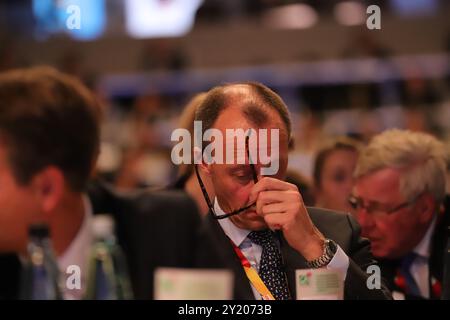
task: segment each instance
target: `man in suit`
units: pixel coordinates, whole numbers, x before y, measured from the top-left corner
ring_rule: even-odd
[[[291,135],[291,123],[287,107],[279,96],[270,89],[259,83],[238,83],[216,87],[209,91],[196,113],[196,120],[201,121],[203,133],[215,138],[215,148],[202,146],[195,152],[204,159],[198,167],[212,183],[216,197],[212,202],[205,191],[205,199],[211,210],[200,233],[201,245],[198,250],[197,260],[198,266],[231,269],[235,274],[234,297],[238,299],[296,299],[295,270],[307,268],[325,268],[339,272],[344,280],[344,298],[349,299],[388,299],[391,295],[382,283],[379,288],[370,289],[367,283],[368,277],[367,268],[375,263],[371,256],[369,242],[359,237],[359,226],[350,216],[315,208],[306,208],[298,189],[293,185],[284,181],[288,159],[288,147]],[[234,144],[234,139],[220,139],[220,135],[225,137],[230,129],[237,133],[239,129],[245,132],[260,133],[267,129],[275,134],[266,140],[259,138],[255,146],[246,145],[245,162],[234,161],[225,163],[218,161],[217,154],[224,155],[231,150],[232,155],[243,155],[243,148]],[[260,150],[267,155],[270,149],[270,162],[262,161]],[[270,172],[272,168],[278,168],[267,177],[261,173]],[[200,151],[213,150],[208,156]],[[256,160],[254,147],[259,156]]]
[[[355,186],[351,201],[357,210],[357,218],[362,228],[362,234],[371,240],[373,254],[380,262],[381,270],[394,294],[394,299],[440,298],[443,273],[445,248],[447,239],[447,231],[450,221],[448,209],[445,211],[442,205],[445,197],[446,185],[446,150],[443,144],[430,134],[395,129],[386,131],[374,137],[360,155],[355,172]]]
[[[88,194],[87,184],[96,162],[99,144],[99,107],[92,94],[77,80],[53,69],[41,67],[7,72],[0,74],[0,299],[19,299],[19,285],[21,273],[21,263],[19,256],[27,258],[28,227],[35,223],[44,223],[49,226],[53,250],[62,276],[67,276],[67,266],[78,265],[81,271],[81,288],[62,287],[62,296],[67,299],[81,299],[85,293],[89,251],[93,238],[91,227],[94,213],[112,213],[116,219],[117,236],[128,261],[135,297],[143,299],[152,297],[153,270],[158,266],[190,266],[192,258],[188,251],[195,249],[193,232],[196,228],[198,216],[194,203],[185,196],[168,193],[145,193],[125,196],[115,194],[104,188],[91,186]],[[173,238],[166,235],[173,234]]]

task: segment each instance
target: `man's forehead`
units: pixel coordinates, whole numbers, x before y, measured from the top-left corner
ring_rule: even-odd
[[[227,108],[218,116],[212,127],[221,130],[224,134],[226,129],[241,129],[246,130],[252,127],[249,122],[240,111],[236,108]]]
[[[250,120],[246,118],[241,107],[234,106],[230,106],[220,113],[220,114],[212,126],[212,127],[221,131],[224,136],[227,130],[247,130],[252,129],[257,132],[262,129],[270,130],[271,129],[279,129],[280,139],[283,135],[287,137],[286,129],[280,117],[275,110],[268,110],[269,114],[268,120],[265,124],[258,127],[252,124]]]
[[[236,139],[236,137],[232,135],[226,136],[224,135],[223,145],[230,150],[240,151],[247,152],[247,148],[252,152],[257,152],[261,150],[267,150],[272,148],[272,144],[279,144],[280,138],[276,136],[279,132],[271,132],[269,129],[265,132],[252,131],[255,139],[248,138],[248,143],[245,135],[241,137]]]
[[[372,184],[381,185],[387,186],[398,185],[401,174],[400,170],[399,170],[395,168],[385,167],[386,168],[381,168],[375,171],[371,172],[366,175],[362,177],[362,180],[370,181]]]

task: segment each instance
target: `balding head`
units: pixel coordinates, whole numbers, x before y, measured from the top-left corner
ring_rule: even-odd
[[[280,97],[273,91],[267,87],[259,83],[253,82],[245,82],[243,83],[233,83],[215,87],[208,92],[206,97],[197,110],[195,120],[202,122],[202,126],[203,132],[213,127],[217,119],[223,110],[230,107],[236,107],[241,109],[242,114],[249,122],[257,127],[261,127],[267,123],[271,117],[271,111],[275,111],[279,116],[284,127],[279,129],[286,130],[286,136],[291,137],[291,122],[288,109]]]

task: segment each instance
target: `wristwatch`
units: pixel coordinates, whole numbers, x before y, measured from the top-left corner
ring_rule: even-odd
[[[337,250],[337,245],[333,240],[329,239],[325,239],[324,242],[324,246],[323,253],[320,257],[316,259],[311,261],[307,261],[307,265],[309,268],[313,268],[315,269],[324,267],[328,265],[329,263],[333,258]]]

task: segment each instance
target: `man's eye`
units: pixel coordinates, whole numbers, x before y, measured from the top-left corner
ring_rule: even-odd
[[[343,172],[338,172],[334,174],[332,178],[334,181],[340,183],[346,180],[346,174]]]
[[[249,174],[245,173],[238,173],[240,174],[235,174],[235,176],[238,180],[243,181],[247,180],[251,178]]]

